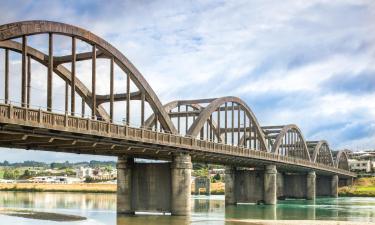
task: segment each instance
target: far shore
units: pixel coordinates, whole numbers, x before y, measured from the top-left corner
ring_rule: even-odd
[[[36,183],[0,183],[0,191],[14,191],[37,192],[69,192],[92,193],[116,193],[117,188],[116,184],[96,183],[90,183],[68,184],[58,184]]]
[[[88,183],[66,184],[35,183],[0,183],[0,191],[8,191],[31,192],[66,192],[89,193],[116,193],[117,189],[117,185],[112,183]],[[358,184],[351,186],[343,187],[339,188],[339,197],[375,197],[375,186],[369,185],[369,186]],[[221,195],[225,194],[225,184],[221,182],[216,183],[211,183],[211,195]],[[192,186],[192,194],[194,194],[194,183]]]

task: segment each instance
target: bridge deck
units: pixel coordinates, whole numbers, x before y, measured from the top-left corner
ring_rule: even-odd
[[[318,163],[311,162],[306,160],[274,154],[269,152],[257,151],[237,146],[228,145],[166,133],[105,122],[44,111],[4,104],[0,104],[0,147],[17,148],[90,154],[109,155],[113,156],[126,155],[137,157],[156,159],[170,159],[172,154],[178,152],[187,152],[192,155],[192,160],[212,163],[227,164],[234,164],[238,166],[253,166],[271,164],[276,164],[280,170],[295,171],[305,171],[314,170],[319,174],[337,174],[344,177],[356,177],[355,173]]]

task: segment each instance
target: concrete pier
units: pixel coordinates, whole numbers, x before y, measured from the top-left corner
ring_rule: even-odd
[[[277,199],[281,199],[279,200],[285,199],[284,190],[284,177],[283,173],[279,172],[277,174]]]
[[[171,185],[172,183],[171,192],[171,215],[189,215],[191,211],[191,205],[190,201],[191,193],[191,174],[192,166],[191,159],[190,155],[186,154],[178,154],[173,157],[173,160],[171,166]]]
[[[264,183],[264,170],[260,170],[254,169],[249,170],[245,168],[240,169],[238,167],[235,173],[235,183],[234,187],[235,193],[235,198],[237,203],[259,203],[264,201],[263,187]]]
[[[307,190],[306,199],[309,200],[315,200],[316,196],[316,175],[315,171],[310,171],[307,176]]]
[[[134,158],[118,157],[117,168],[117,213],[122,214],[134,214],[134,209],[132,205],[132,172],[134,164]]]
[[[338,196],[338,179],[339,181],[338,175],[334,175],[332,176],[331,185],[331,196],[337,198]]]
[[[273,205],[277,203],[277,170],[275,165],[267,165],[266,168],[264,175],[264,203]]]
[[[236,171],[235,167],[231,166],[226,166],[225,173],[225,205],[233,205],[237,203],[235,196],[235,175]]]

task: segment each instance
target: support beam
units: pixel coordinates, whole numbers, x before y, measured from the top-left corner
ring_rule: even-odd
[[[192,166],[191,159],[190,155],[181,153],[174,156],[173,161],[171,167],[171,180],[172,184],[171,203],[171,215],[189,215],[191,212],[191,205],[190,201],[191,193],[191,174]]]
[[[92,104],[91,115],[92,119],[96,119],[96,47],[95,43],[92,47],[92,93]]]
[[[71,115],[74,116],[75,114],[75,102],[76,82],[76,44],[76,38],[74,37],[72,37],[72,47],[71,52],[72,50],[71,68]]]
[[[68,113],[69,109],[69,85],[67,80],[65,83],[65,112]]]
[[[28,56],[27,61],[27,89],[26,93],[27,99],[27,107],[30,107],[31,97],[31,58],[32,57]]]
[[[307,194],[306,199],[309,200],[315,200],[316,196],[316,175],[315,171],[310,171],[307,176]]]
[[[132,172],[134,165],[134,158],[118,157],[117,168],[117,213],[120,214],[134,214],[134,211],[132,203]]]
[[[49,48],[48,61],[48,65],[47,84],[47,109],[48,111],[52,111],[52,96],[53,72],[53,34],[51,33],[49,33]]]
[[[5,81],[4,79],[5,86],[4,91],[5,104],[8,104],[9,102],[9,50],[7,49],[5,49],[5,67],[4,72],[5,72],[4,77]]]
[[[126,89],[127,93],[126,106],[126,125],[130,125],[130,96],[131,98],[130,93],[130,74],[127,74]]]
[[[26,36],[22,36],[22,70],[21,89],[21,103],[22,107],[25,107],[27,104],[27,95],[26,97],[27,91],[27,52],[27,38]]]
[[[266,168],[264,176],[264,202],[265,204],[274,205],[277,203],[277,185],[276,187],[277,181],[277,170],[275,165],[267,165]]]
[[[114,58],[112,57],[110,61],[110,121],[113,122],[114,111],[113,107],[114,103]]]
[[[144,91],[142,91],[141,98],[141,127],[143,128],[145,124],[145,95]]]

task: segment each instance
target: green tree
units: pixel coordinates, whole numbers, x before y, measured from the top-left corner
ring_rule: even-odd
[[[213,179],[217,181],[220,181],[221,179],[221,177],[219,173],[217,173],[217,174],[213,176]]]

